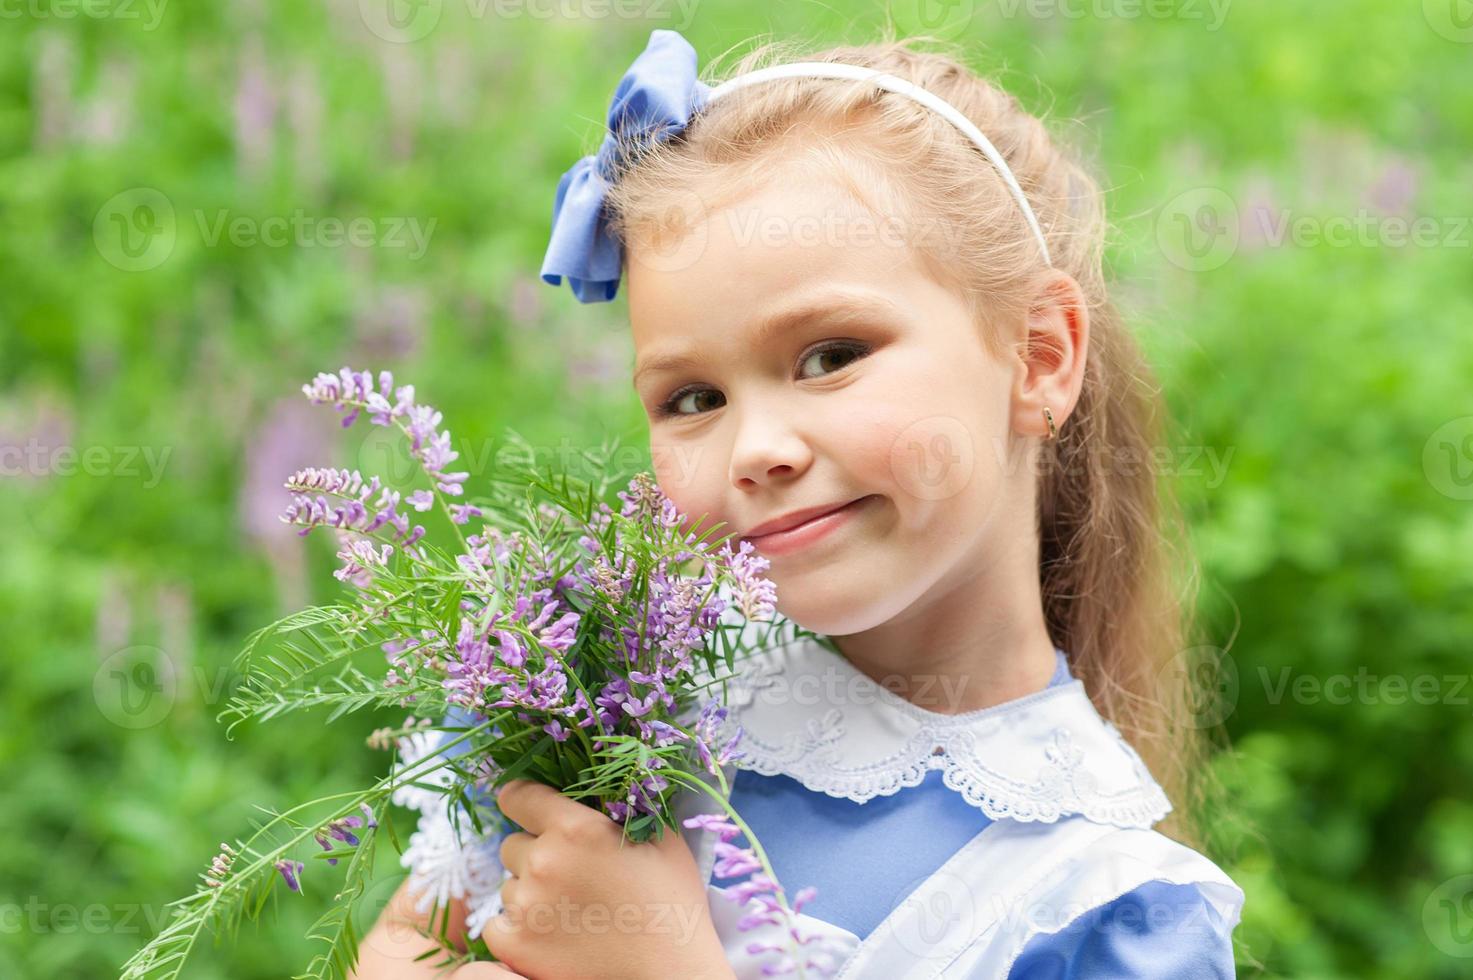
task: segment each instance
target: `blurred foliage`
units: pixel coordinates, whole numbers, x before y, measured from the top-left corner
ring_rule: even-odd
[[[375,3],[83,4],[31,0],[7,8],[0,40],[0,503],[7,518],[1,556],[0,824],[14,831],[0,857],[0,977],[100,977],[116,969],[257,805],[275,806],[368,783],[387,762],[361,742],[378,717],[334,725],[291,717],[226,738],[213,719],[236,682],[229,662],[250,629],[335,591],[330,541],[301,541],[275,523],[284,475],[302,464],[388,466],[377,443],[344,433],[298,389],[320,369],[389,366],[441,409],[473,472],[508,424],[551,453],[613,434],[643,448],[643,416],[629,389],[624,302],[585,308],[536,280],[558,176],[596,143],[613,86],[655,27],[679,28],[707,59],[762,32],[836,44],[877,38],[883,3],[649,3],[646,18],[607,17],[611,5],[568,4],[572,17],[492,16],[550,5],[429,4],[439,19],[412,43],[386,43],[369,28]],[[1473,472],[1472,199],[1473,45],[1448,4],[1237,0],[1215,29],[1212,4],[998,3],[953,4],[952,37],[1099,162],[1117,229],[1109,261],[1177,419],[1172,468],[1205,569],[1203,618],[1231,676],[1224,729],[1232,744],[1215,763],[1231,800],[1214,843],[1249,897],[1239,935],[1241,976],[1465,977],[1473,929],[1466,907],[1473,866],[1469,652],[1473,639]],[[282,977],[308,960],[304,931],[326,899],[310,883],[232,947],[199,951],[190,978]],[[1226,196],[1230,211],[1188,211],[1230,223],[1230,246],[1203,259],[1172,238],[1168,211],[1207,188]],[[369,245],[337,244],[320,224],[281,245],[216,231],[222,216],[263,233],[296,217],[369,222]],[[1285,213],[1323,231],[1334,217],[1370,220],[1371,234],[1340,245],[1311,234],[1275,241]],[[1388,219],[1431,221],[1434,243],[1395,245]],[[894,10],[900,29],[924,27],[912,2]]]

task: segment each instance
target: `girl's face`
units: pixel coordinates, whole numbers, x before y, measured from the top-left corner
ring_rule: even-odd
[[[781,612],[809,630],[840,636],[869,629],[910,609],[925,597],[953,593],[997,562],[996,549],[1033,538],[1033,508],[1028,466],[1009,465],[1017,365],[990,356],[962,298],[930,277],[904,238],[927,231],[887,224],[827,181],[782,179],[698,222],[676,248],[630,247],[628,291],[636,359],[634,385],[649,418],[651,450],[658,483],[690,521],[745,537],[754,527],[800,510],[857,502],[822,536],[796,548],[753,542],[770,563]]]

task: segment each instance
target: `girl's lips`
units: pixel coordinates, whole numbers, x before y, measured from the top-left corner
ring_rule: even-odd
[[[864,507],[875,495],[870,495],[858,499],[838,509],[809,520],[790,529],[747,538],[759,552],[768,555],[784,555],[798,550],[818,541],[852,520],[856,512]]]

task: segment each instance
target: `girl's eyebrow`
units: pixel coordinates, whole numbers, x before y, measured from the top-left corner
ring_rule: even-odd
[[[900,311],[894,301],[877,293],[837,293],[803,300],[758,321],[750,331],[749,344],[753,347],[763,347],[777,336],[805,323],[823,323],[838,325],[872,322],[881,319],[894,319]],[[636,368],[633,377],[635,385],[647,373],[697,367],[704,361],[699,355],[680,349],[648,356]]]

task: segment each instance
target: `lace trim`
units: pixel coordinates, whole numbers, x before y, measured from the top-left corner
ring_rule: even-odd
[[[860,803],[918,785],[932,769],[943,771],[943,783],[991,818],[1051,823],[1073,814],[1110,826],[1149,828],[1173,808],[1139,756],[1113,725],[1098,715],[1078,679],[987,709],[951,716],[925,711],[872,681],[836,653],[809,639],[756,653],[727,684],[725,737],[742,731],[734,766],[764,775],[789,775],[810,790]],[[816,675],[818,669],[837,670],[854,693],[866,693],[866,704],[854,714],[856,729],[844,713],[855,705],[791,709],[754,706],[761,694],[779,682],[796,689],[799,677]]]

